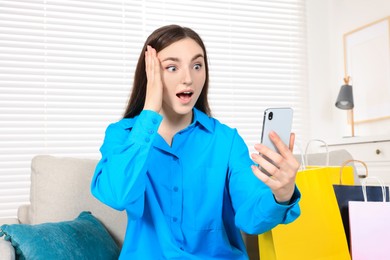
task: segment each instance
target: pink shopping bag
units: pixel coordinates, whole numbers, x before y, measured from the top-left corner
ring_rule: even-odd
[[[378,202],[368,201],[365,191],[365,181],[362,186],[364,195],[365,195],[364,201],[349,201],[349,215],[350,227],[351,249],[352,260],[386,260],[390,259],[390,246],[389,242],[390,226],[390,202],[385,202],[386,194],[384,185],[382,183],[383,198],[383,202]]]

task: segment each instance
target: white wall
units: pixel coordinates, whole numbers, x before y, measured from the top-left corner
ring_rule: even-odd
[[[347,111],[336,108],[334,104],[344,77],[344,62],[343,39],[344,34],[364,25],[375,21],[390,15],[390,0],[307,0],[308,44],[308,56],[309,84],[310,109],[309,113],[311,134],[310,138],[319,138],[325,140],[332,140],[339,139],[343,136],[351,135],[351,129],[347,122]],[[360,136],[377,136],[390,135],[390,118],[372,123],[360,123],[355,126],[355,135]]]

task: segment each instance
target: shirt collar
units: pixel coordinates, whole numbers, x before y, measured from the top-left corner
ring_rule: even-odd
[[[195,124],[197,123],[204,127],[207,131],[212,132],[214,131],[213,124],[213,120],[207,115],[203,112],[199,110],[194,107],[193,110],[194,115],[193,124]]]

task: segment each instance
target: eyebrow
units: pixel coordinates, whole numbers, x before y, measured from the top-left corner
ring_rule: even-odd
[[[179,62],[180,60],[179,58],[175,57],[168,57],[163,60],[162,61],[162,62],[170,60],[171,61]],[[190,60],[193,61],[201,57],[204,58],[204,56],[202,54],[198,54],[196,55]]]

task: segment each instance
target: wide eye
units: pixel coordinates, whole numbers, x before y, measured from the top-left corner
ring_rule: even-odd
[[[194,69],[196,70],[200,70],[202,68],[202,64],[198,63],[194,65]]]
[[[167,69],[167,70],[171,72],[174,72],[178,69],[174,66],[169,66],[165,68]]]

